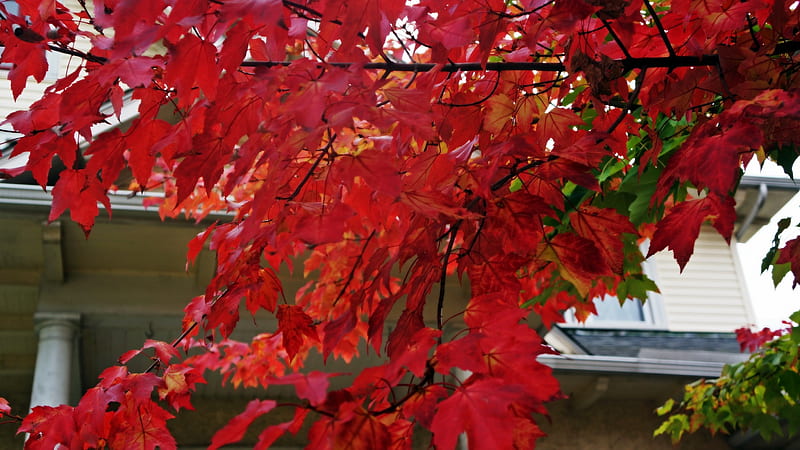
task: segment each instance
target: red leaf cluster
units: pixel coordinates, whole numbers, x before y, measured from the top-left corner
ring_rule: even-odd
[[[25,168],[42,187],[55,178],[50,221],[67,212],[89,234],[101,204],[110,212],[108,191],[120,187],[164,193],[158,202],[161,218],[185,215],[200,221],[213,211],[231,213],[189,242],[187,258],[191,263],[205,247],[216,255],[215,273],[205,292],[186,306],[182,339],[174,345],[153,341],[121,357],[123,363],[146,350],[155,352],[152,373],[132,374],[122,367],[109,368],[76,406],[36,407],[19,429],[31,435],[26,448],[175,448],[165,422],[185,407],[205,371],[219,372],[233,387],[292,385],[299,401],[290,405],[256,399],[213,438],[213,448],[240,440],[255,419],[278,408],[293,408],[294,419],[261,429],[257,446],[265,449],[286,432],[297,433],[314,411],[307,442],[313,448],[408,448],[420,426],[433,433],[433,445],[451,449],[463,431],[472,446],[492,448],[531,448],[542,433],[533,418],[561,394],[552,372],[535,358],[549,351],[531,325],[559,323],[569,308],[581,319],[594,311],[593,298],[606,295],[632,296],[625,282],[644,279],[640,241],[653,230],[648,254],[671,248],[681,268],[687,264],[702,224],[710,223],[729,241],[736,215],[733,197],[745,162],[769,157],[789,166],[797,157],[800,119],[800,79],[795,69],[800,19],[791,1],[664,0],[654,13],[651,2],[576,0],[507,2],[500,0],[439,1],[99,0],[75,12],[57,1],[23,1],[14,15],[0,1],[0,39],[13,97],[19,97],[28,83],[45,81],[49,54],[69,54],[72,72],[60,75],[27,110],[13,113],[3,122],[20,134],[10,155],[28,157]],[[332,390],[329,373],[303,370],[310,354],[352,361],[368,344],[383,360],[355,375],[350,386]],[[230,340],[243,307],[252,314],[265,314],[264,331],[247,343]],[[800,244],[791,240],[777,258],[800,278]],[[308,279],[294,297],[283,292],[281,268]],[[100,127],[115,117],[127,123],[121,128]],[[0,398],[0,416],[10,413]],[[137,117],[123,117],[133,106]]]

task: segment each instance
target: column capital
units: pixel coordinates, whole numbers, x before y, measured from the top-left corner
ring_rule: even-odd
[[[81,316],[79,313],[69,312],[39,312],[34,314],[34,329],[38,334],[42,329],[53,326],[67,326],[73,328],[75,330],[79,329]]]

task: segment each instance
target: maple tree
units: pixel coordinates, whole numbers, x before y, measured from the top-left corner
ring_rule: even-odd
[[[191,396],[207,370],[221,372],[234,386],[292,385],[299,400],[291,405],[257,399],[214,436],[212,449],[240,439],[253,420],[277,408],[293,408],[294,419],[261,430],[259,449],[313,421],[307,439],[311,448],[407,448],[418,428],[431,430],[436,448],[452,448],[462,431],[476,448],[529,448],[542,433],[533,418],[561,394],[550,370],[535,358],[550,351],[526,320],[534,312],[547,324],[560,321],[568,308],[581,318],[593,312],[593,297],[644,298],[655,286],[640,269],[644,257],[669,248],[682,268],[690,258],[701,224],[708,222],[730,241],[735,216],[733,196],[745,162],[772,159],[789,168],[796,158],[800,112],[796,51],[800,50],[800,18],[795,3],[781,0],[478,0],[405,2],[389,0],[98,0],[73,10],[54,0],[21,2],[14,15],[0,2],[0,40],[14,98],[32,81],[44,80],[49,51],[69,55],[74,64],[29,109],[11,114],[6,121],[20,135],[10,155],[28,154],[27,164],[7,176],[26,170],[44,187],[55,156],[65,164],[52,191],[51,221],[66,212],[89,234],[101,203],[111,210],[106,192],[120,187],[164,192],[159,208],[164,216],[184,214],[200,219],[219,209],[236,213],[231,220],[214,224],[188,244],[191,261],[206,244],[217,254],[216,272],[205,292],[186,306],[182,334],[174,344],[149,341],[104,372],[76,406],[37,407],[21,421],[20,432],[31,433],[25,448],[176,448],[165,424],[181,409],[191,407]],[[328,390],[332,373],[302,371],[309,353],[351,361],[364,339],[386,360],[361,372],[347,389]],[[246,343],[230,340],[243,300],[247,311],[272,311],[279,325]],[[460,315],[444,317],[448,277],[469,280],[470,300]],[[91,126],[110,119],[100,109],[109,103],[118,118],[128,97],[139,110],[129,127],[93,134]],[[277,272],[282,265],[312,275],[294,298],[284,295]],[[124,362],[147,348],[155,352],[153,368],[145,373],[129,373]],[[800,275],[797,245],[790,243],[775,261]],[[393,312],[400,315],[384,343],[384,326]],[[119,184],[125,168],[133,175],[129,186]],[[7,404],[0,399],[0,414],[14,418]],[[449,376],[458,368],[469,375],[460,380]],[[637,244],[652,239],[646,256]],[[291,267],[302,256],[303,268]]]

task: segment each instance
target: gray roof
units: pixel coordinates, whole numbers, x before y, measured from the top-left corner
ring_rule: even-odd
[[[645,357],[665,359],[692,359],[687,356],[700,356],[713,359],[715,354],[735,354],[734,358],[721,358],[726,362],[733,362],[746,356],[740,353],[739,345],[733,333],[682,332],[649,330],[627,330],[561,327],[560,330],[590,355],[637,357]]]

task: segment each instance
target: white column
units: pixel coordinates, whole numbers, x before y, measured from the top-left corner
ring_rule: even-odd
[[[37,313],[34,318],[38,339],[38,347],[31,398],[30,407],[41,406],[56,406],[69,403],[74,347],[79,326],[80,315],[75,313]]]

